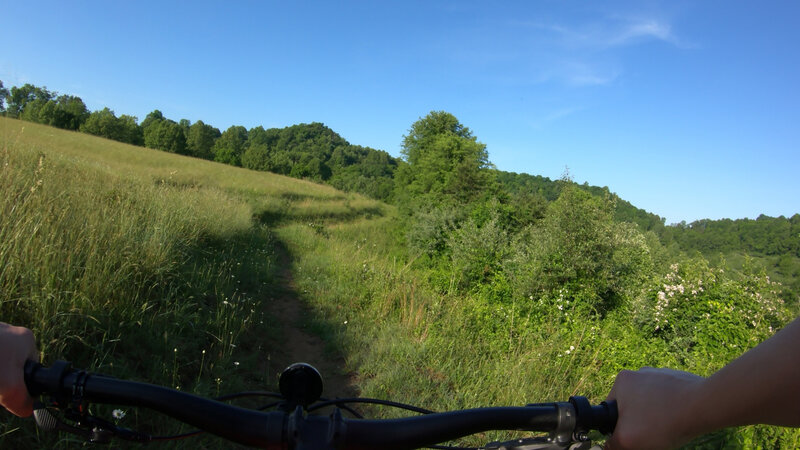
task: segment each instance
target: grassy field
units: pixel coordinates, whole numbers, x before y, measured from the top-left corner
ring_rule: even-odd
[[[274,283],[278,264],[274,228],[294,224],[318,231],[325,224],[383,216],[391,209],[374,201],[304,181],[188,158],[0,117],[0,301],[0,320],[33,328],[45,362],[67,358],[79,366],[121,377],[175,386],[205,395],[274,386],[273,371],[264,368],[263,360],[269,358],[270,347],[280,345],[275,323],[268,313],[270,299],[282,288]],[[52,437],[42,436],[43,442],[30,441],[34,431],[31,421],[11,419],[5,412],[0,431],[0,446],[18,448],[56,445]],[[133,417],[155,432],[168,432],[161,422]]]
[[[602,316],[587,313],[575,302],[542,305],[526,298],[495,302],[486,292],[441,293],[404,243],[397,213],[391,206],[312,183],[151,150],[0,117],[0,320],[28,326],[35,331],[45,362],[68,358],[79,366],[117,376],[173,386],[204,395],[273,387],[275,368],[264,362],[282,343],[275,317],[269,314],[270,301],[287,288],[278,281],[284,264],[291,270],[294,294],[309,308],[308,326],[321,336],[332,351],[341,354],[362,395],[408,402],[436,410],[566,400],[569,395],[587,395],[594,403],[604,399],[618,370],[654,364],[681,368],[673,347],[644,333],[624,308]],[[788,448],[800,446],[800,434],[764,427],[748,427],[696,443],[699,448],[750,447],[753,442],[772,442]],[[3,413],[0,428],[0,448],[72,447],[76,441],[38,434],[32,423]],[[158,434],[179,431],[173,425],[132,412],[124,425]],[[686,368],[706,374],[726,362],[727,353]],[[169,445],[175,448],[223,446],[212,438]],[[484,443],[500,435],[491,434],[465,440],[469,444]],[[368,410],[371,416],[393,416],[393,410]]]

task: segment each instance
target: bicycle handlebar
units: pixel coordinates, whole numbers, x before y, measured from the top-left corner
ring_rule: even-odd
[[[471,409],[395,419],[370,420],[344,418],[337,407],[329,417],[306,415],[299,404],[292,413],[280,411],[262,412],[238,407],[157,385],[123,380],[73,369],[69,362],[57,361],[49,368],[28,360],[25,366],[25,382],[33,398],[45,394],[52,396],[53,404],[63,408],[73,404],[79,408],[89,402],[146,407],[229,440],[245,445],[278,450],[332,448],[353,450],[374,448],[407,449],[423,447],[484,431],[505,430],[549,431],[555,442],[563,443],[585,439],[589,430],[597,429],[606,434],[613,431],[617,414],[615,402],[592,406],[584,397],[571,397],[569,402],[538,404],[521,407],[496,407]]]

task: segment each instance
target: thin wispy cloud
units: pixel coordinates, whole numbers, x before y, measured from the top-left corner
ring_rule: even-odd
[[[583,87],[600,86],[612,84],[619,78],[622,73],[621,69],[613,65],[602,61],[592,62],[583,61],[575,57],[564,57],[556,61],[552,61],[535,79],[539,82],[557,82],[574,87]]]
[[[584,107],[575,107],[569,106],[547,111],[542,114],[535,116],[530,123],[531,127],[535,130],[540,130],[545,128],[554,123],[584,110]]]
[[[620,71],[606,68],[602,68],[597,64],[578,63],[573,62],[571,63],[564,63],[562,71],[562,78],[570,85],[578,87],[587,86],[599,86],[611,84],[619,77]]]
[[[553,111],[543,118],[543,123],[551,123],[583,110],[585,108],[579,107],[566,107]]]
[[[680,47],[685,45],[672,32],[671,25],[665,22],[654,19],[640,19],[619,25],[610,31],[605,39],[599,41],[610,47],[635,44],[651,40],[655,40],[664,42],[675,45]]]
[[[591,21],[576,23],[566,23],[555,21],[512,21],[513,26],[527,28],[530,32],[530,52],[535,54],[538,59],[547,61],[547,67],[529,78],[541,81],[555,81],[574,87],[606,86],[614,83],[626,72],[624,61],[615,50],[620,48],[660,43],[680,48],[692,47],[688,42],[678,36],[668,20],[653,16],[629,17],[607,15]],[[540,54],[546,55],[543,59]]]
[[[575,86],[596,86],[607,85],[613,82],[616,78],[616,76],[604,76],[596,74],[584,73],[577,73],[575,74],[569,74],[566,79],[569,84]]]
[[[567,50],[582,49],[586,50],[607,48],[642,43],[652,40],[660,41],[679,46],[686,45],[673,33],[671,24],[663,20],[652,18],[622,19],[615,18],[609,18],[603,20],[576,25],[564,25],[560,23],[530,22],[513,21],[514,24],[528,27],[543,33],[539,38],[548,40],[551,45],[555,45]]]

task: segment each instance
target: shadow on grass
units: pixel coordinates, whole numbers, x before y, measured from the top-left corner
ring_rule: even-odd
[[[277,375],[288,363],[319,357],[323,362],[321,370],[328,384],[345,383],[347,378],[337,378],[345,369],[341,351],[328,341],[326,330],[335,327],[308,307],[295,285],[291,270],[294,261],[287,245],[276,237],[269,224],[285,222],[283,217],[266,214],[250,229],[231,236],[219,237],[206,236],[171,256],[174,265],[137,279],[147,280],[147,286],[131,286],[136,311],[120,311],[112,299],[89,299],[83,312],[64,311],[62,336],[76,336],[64,341],[64,351],[44,356],[46,365],[57,359],[71,359],[77,367],[121,378],[175,387],[206,397],[247,390],[277,389]],[[70,448],[80,441],[62,434],[40,433],[32,421],[9,417],[1,413],[0,448],[30,449],[45,448]],[[155,435],[167,435],[186,430],[178,423],[140,408],[121,425]],[[163,449],[232,448],[228,442],[207,435],[199,438],[160,444]],[[110,419],[111,407],[94,405],[93,414]],[[264,400],[235,402],[239,406],[260,407]],[[280,301],[285,307],[276,308]],[[139,270],[151,270],[143,266]]]
[[[298,222],[317,222],[321,221],[329,224],[347,222],[363,218],[369,219],[384,216],[387,212],[379,205],[359,208],[347,207],[339,211],[292,211],[291,204],[285,204],[279,209],[270,209],[259,212],[255,216],[255,220],[259,223],[272,228]]]

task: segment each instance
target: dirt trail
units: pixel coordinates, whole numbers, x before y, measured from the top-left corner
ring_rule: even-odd
[[[281,290],[270,303],[269,312],[282,327],[282,335],[279,341],[280,345],[271,356],[271,366],[278,373],[284,368],[295,362],[304,362],[312,365],[322,374],[324,390],[322,396],[326,398],[358,397],[358,389],[353,385],[354,375],[346,372],[344,357],[327,350],[325,343],[321,338],[307,330],[304,324],[304,318],[310,313],[298,295],[290,267],[290,258],[285,249],[279,249],[279,260],[282,268],[277,280]]]

